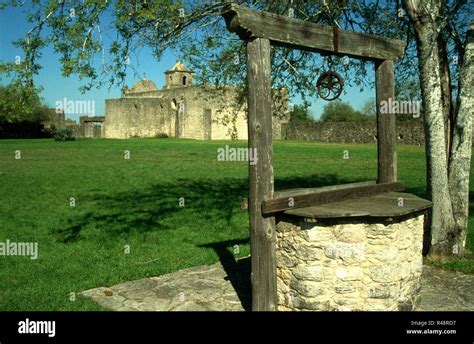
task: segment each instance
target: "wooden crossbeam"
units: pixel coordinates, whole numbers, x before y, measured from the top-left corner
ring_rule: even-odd
[[[228,30],[237,33],[241,39],[265,38],[270,40],[273,45],[296,49],[318,52],[322,54],[332,54],[342,56],[346,55],[355,58],[369,60],[395,60],[403,56],[406,44],[404,41],[368,34],[345,30],[335,30],[330,26],[313,23],[271,13],[253,10],[233,4],[229,4],[223,7],[221,14],[225,18]]]
[[[377,184],[377,181],[364,181],[362,182],[347,183],[345,184],[333,185],[311,188],[297,188],[285,190],[275,191],[274,194],[274,198],[281,198],[291,196],[299,195],[308,194],[316,192],[331,191],[338,190],[342,188],[351,188],[355,187],[368,186]]]
[[[357,182],[338,185],[334,185],[312,188],[296,188],[277,191],[274,191],[274,198],[282,198],[290,196],[300,195],[314,193],[314,192],[331,191],[339,189],[342,187],[351,187],[371,185],[374,185],[378,182],[374,181],[365,181],[361,182]],[[248,209],[248,197],[241,197],[240,200],[240,209],[244,210]]]
[[[340,185],[338,188],[334,187],[330,190],[326,190],[323,188],[320,190],[304,194],[286,195],[284,196],[266,200],[262,202],[262,213],[265,215],[272,214],[288,210],[341,201],[356,198],[376,195],[388,192],[397,191],[404,191],[404,184],[400,182],[392,182],[390,183],[384,183],[369,185]]]

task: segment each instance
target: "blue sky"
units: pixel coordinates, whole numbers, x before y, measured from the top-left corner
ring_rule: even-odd
[[[105,115],[105,99],[120,97],[121,92],[119,87],[94,89],[82,95],[78,88],[85,83],[74,76],[65,79],[61,74],[61,66],[58,60],[59,56],[54,53],[51,46],[43,50],[43,54],[39,62],[44,67],[35,79],[36,83],[44,88],[41,95],[48,106],[55,107],[56,102],[64,99],[73,100],[95,100],[95,110],[97,115]],[[0,12],[0,62],[14,61],[17,56],[23,57],[23,52],[13,46],[11,42],[20,38],[31,28],[31,24],[26,21],[26,16],[22,8],[9,8]],[[141,77],[146,74],[147,79],[151,80],[161,88],[164,83],[164,71],[172,67],[179,58],[178,53],[172,50],[167,50],[159,61],[155,59],[146,47],[137,53],[136,57],[132,57],[130,63]],[[375,97],[375,90],[366,88],[362,93],[358,87],[350,87],[346,86],[340,98],[348,102],[355,108],[360,109],[366,100]],[[310,111],[317,118],[327,102],[322,99],[311,99],[312,105]],[[126,79],[127,86],[131,87],[139,78],[131,70]],[[79,116],[74,114],[65,116],[77,120]],[[301,100],[297,98],[291,101],[297,105]],[[8,80],[2,79],[0,83],[5,84]]]

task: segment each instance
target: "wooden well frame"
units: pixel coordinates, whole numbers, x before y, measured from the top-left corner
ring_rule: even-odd
[[[257,150],[258,158],[256,164],[249,164],[249,196],[248,203],[251,253],[252,311],[275,311],[277,306],[276,279],[276,251],[275,214],[286,210],[366,196],[372,196],[387,192],[403,190],[403,185],[397,181],[396,136],[395,115],[388,113],[381,114],[379,104],[394,97],[394,61],[404,55],[405,42],[378,36],[343,30],[270,13],[258,11],[232,4],[224,6],[221,13],[225,20],[229,31],[237,33],[246,44],[248,99],[248,148]],[[274,194],[274,181],[272,155],[272,127],[271,68],[270,49],[272,45],[321,53],[325,55],[345,56],[375,62],[377,117],[378,178],[376,183],[357,183],[318,189],[309,189],[296,193],[290,191]],[[289,197],[293,198],[292,206],[287,205]]]

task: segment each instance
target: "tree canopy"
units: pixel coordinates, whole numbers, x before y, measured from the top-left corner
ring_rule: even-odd
[[[49,115],[52,110],[50,109],[44,104],[39,96],[35,94],[31,94],[26,90],[9,85],[9,86],[0,86],[0,122],[16,123],[21,122],[40,122],[48,119]]]
[[[127,73],[136,73],[136,53],[146,46],[158,60],[167,48],[176,49],[187,63],[195,69],[198,82],[241,85],[244,90],[246,67],[244,52],[245,47],[235,34],[228,32],[219,10],[230,1],[200,1],[100,0],[75,1],[65,0],[35,0],[28,2],[17,0],[2,0],[0,4],[0,9],[10,6],[23,7],[27,13],[31,28],[24,37],[14,43],[25,52],[18,60],[6,61],[0,65],[0,73],[28,87],[37,87],[32,80],[42,67],[38,62],[43,47],[52,46],[58,55],[64,76],[78,75],[84,83],[81,90],[86,91],[102,86],[123,85]],[[270,0],[240,0],[234,2],[254,9],[267,11],[321,24],[335,25],[341,28],[406,40],[408,44],[404,58],[397,62],[397,81],[404,88],[408,85],[418,93],[416,46],[413,29],[400,1],[383,2],[342,0],[338,1]],[[342,57],[325,57],[314,53],[272,47],[272,75],[273,87],[288,87],[290,97],[297,95],[307,102],[317,97],[316,80],[322,72],[332,68],[344,76],[345,84],[362,87],[371,86],[371,63]],[[474,6],[468,4],[460,11],[451,17],[445,31],[448,52],[452,57],[450,65],[456,72],[456,62],[461,55],[464,29],[467,25],[467,11]],[[451,0],[443,2],[442,13],[449,13],[458,1]]]

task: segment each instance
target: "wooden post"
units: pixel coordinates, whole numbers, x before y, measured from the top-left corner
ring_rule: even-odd
[[[393,61],[389,60],[375,62],[376,80],[376,97],[377,119],[377,135],[378,157],[378,183],[385,183],[397,181],[396,137],[396,132],[395,115],[391,110],[391,103],[395,101],[394,92],[394,74]],[[383,109],[388,111],[380,111]]]
[[[248,204],[250,231],[251,251],[252,311],[271,311],[276,310],[277,299],[276,288],[276,269],[275,248],[276,238],[274,217],[264,217],[262,213],[262,202],[273,197],[274,186],[272,158],[272,111],[270,70],[271,72],[270,51],[270,43],[269,39],[256,38],[247,42],[248,88],[248,141],[249,149],[256,150],[256,164],[249,163],[249,200]]]

